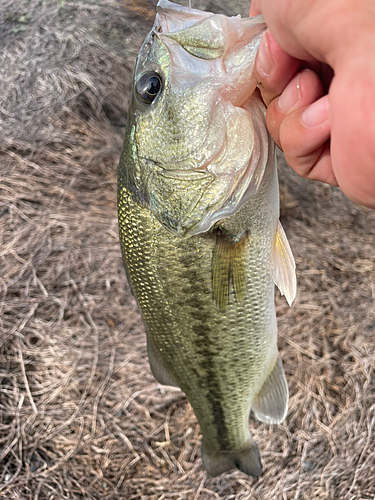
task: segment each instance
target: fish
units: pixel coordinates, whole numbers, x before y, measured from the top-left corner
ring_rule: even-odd
[[[196,415],[202,434],[201,454],[203,466],[212,477],[235,468],[255,478],[262,474],[260,452],[250,433],[249,418],[251,409],[258,420],[271,424],[283,422],[288,410],[288,387],[281,359],[278,353],[274,282],[291,306],[296,294],[295,262],[287,239],[279,220],[279,195],[274,143],[265,126],[265,110],[253,72],[255,58],[265,26],[262,16],[252,18],[230,17],[181,6],[165,0],[159,0],[155,21],[138,54],[124,140],[118,171],[118,213],[120,241],[125,271],[133,293],[139,305],[147,337],[147,352],[152,373],[160,384],[179,387],[186,395]]]

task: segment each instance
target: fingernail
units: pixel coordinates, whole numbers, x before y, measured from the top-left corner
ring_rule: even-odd
[[[299,75],[291,81],[283,91],[278,99],[278,106],[281,110],[285,112],[289,110],[299,102],[301,98],[300,88],[299,84],[299,80],[300,76]]]
[[[324,96],[324,97],[315,102],[308,107],[302,114],[301,119],[303,124],[308,127],[313,127],[318,125],[324,122],[329,119],[330,115],[329,111],[329,107],[328,96]]]
[[[268,77],[272,70],[274,65],[271,56],[269,48],[269,35],[267,31],[263,35],[262,39],[260,43],[256,65],[257,67],[257,71],[260,76]]]

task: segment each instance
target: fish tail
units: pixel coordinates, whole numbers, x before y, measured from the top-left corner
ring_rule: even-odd
[[[255,477],[260,477],[262,474],[262,468],[260,456],[258,448],[254,441],[250,440],[247,445],[247,446],[237,450],[229,451],[222,451],[218,450],[214,451],[208,451],[202,443],[202,459],[203,465],[210,476],[217,476],[222,473],[236,468],[250,476]]]

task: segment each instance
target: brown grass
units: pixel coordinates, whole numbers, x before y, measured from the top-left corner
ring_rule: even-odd
[[[375,456],[374,451],[375,395],[374,337],[375,325],[375,213],[352,205],[338,190],[298,179],[283,163],[281,169],[282,220],[296,257],[299,287],[296,303],[289,309],[284,299],[277,296],[280,335],[279,344],[291,391],[289,417],[281,426],[269,426],[252,420],[250,424],[263,456],[264,476],[256,481],[237,471],[212,480],[202,469],[200,457],[200,433],[193,413],[182,392],[156,384],[148,367],[142,323],[123,272],[117,234],[115,183],[135,56],[151,22],[122,0],[53,2],[10,0],[0,3],[0,341],[0,497],[9,500],[111,499],[266,500],[336,499],[369,500],[375,497]]]

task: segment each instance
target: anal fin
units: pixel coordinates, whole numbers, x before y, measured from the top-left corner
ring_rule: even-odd
[[[278,357],[275,366],[263,384],[260,390],[253,399],[252,408],[257,419],[263,422],[271,424],[281,423],[286,416],[288,408],[289,391],[281,359],[282,358]]]
[[[160,384],[170,386],[179,387],[175,380],[173,376],[166,367],[164,362],[160,354],[156,348],[152,339],[151,339],[149,335],[147,337],[147,348],[150,367],[153,374],[155,378]]]
[[[288,241],[285,233],[279,220],[274,240],[273,257],[274,266],[273,275],[274,281],[283,296],[284,294],[290,307],[295,298],[297,285],[296,281],[295,264],[294,258]]]

